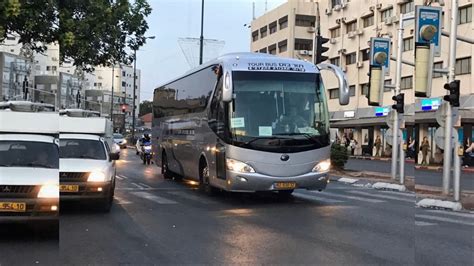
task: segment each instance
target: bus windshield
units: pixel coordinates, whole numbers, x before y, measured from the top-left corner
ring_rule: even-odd
[[[325,97],[324,88],[319,74],[309,73],[263,72],[238,71],[233,73],[233,81],[234,99],[230,111],[230,131],[234,141],[247,143],[267,139],[281,139],[304,140],[303,145],[319,142],[320,146],[325,146],[327,137],[329,133],[329,124],[327,104]]]

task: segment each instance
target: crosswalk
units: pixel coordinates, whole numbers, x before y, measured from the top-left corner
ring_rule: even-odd
[[[407,208],[415,206],[416,198],[414,193],[391,191],[380,191],[367,188],[360,188],[340,186],[335,186],[334,189],[329,188],[321,192],[317,191],[297,190],[293,193],[293,199],[289,202],[292,204],[309,203],[313,203],[317,206],[324,205],[332,205],[345,206],[368,204],[394,204],[391,208]],[[226,202],[225,198],[210,198],[192,189],[185,186],[179,187],[153,187],[143,182],[134,181],[124,176],[120,175],[121,185],[116,190],[123,192],[114,198],[118,205],[130,205],[145,200],[157,205],[170,206],[181,204],[186,204],[215,205]],[[418,209],[415,215],[415,225],[421,227],[442,225],[440,224],[448,223],[465,226],[474,226],[474,213],[461,213],[439,210],[424,210]]]

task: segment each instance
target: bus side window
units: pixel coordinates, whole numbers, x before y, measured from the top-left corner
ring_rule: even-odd
[[[224,133],[224,103],[221,101],[222,97],[222,91],[223,83],[222,78],[219,78],[218,82],[217,83],[215,92],[211,101],[209,116],[209,125],[212,130],[220,137],[223,137]]]

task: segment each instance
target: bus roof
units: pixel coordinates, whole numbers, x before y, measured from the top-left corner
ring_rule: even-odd
[[[254,71],[277,72],[284,72],[315,73],[319,73],[319,69],[311,62],[290,58],[281,57],[269,54],[259,53],[244,52],[242,53],[231,53],[223,55],[213,60],[211,60],[197,67],[190,70],[184,74],[157,87],[158,88],[166,84],[168,84],[211,66],[220,64],[228,67],[229,71]]]

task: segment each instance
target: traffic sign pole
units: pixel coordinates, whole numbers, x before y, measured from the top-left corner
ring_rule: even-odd
[[[448,103],[446,110],[445,133],[444,153],[443,168],[443,187],[442,192],[445,196],[449,195],[450,184],[451,162],[451,154],[456,157],[458,152],[452,153],[452,149],[450,138],[452,134],[452,106]],[[456,51],[457,28],[458,10],[458,0],[452,0],[451,9],[450,31],[449,50],[448,79],[448,83],[449,83],[455,80],[455,73]],[[459,165],[454,165],[454,168],[461,166]],[[454,189],[459,191],[459,187]],[[454,173],[459,172],[455,170]]]

